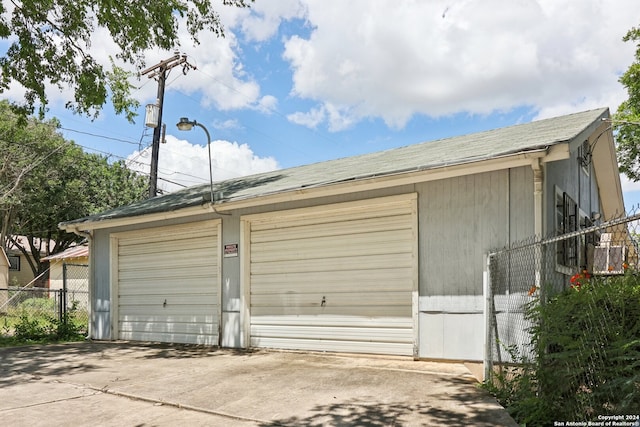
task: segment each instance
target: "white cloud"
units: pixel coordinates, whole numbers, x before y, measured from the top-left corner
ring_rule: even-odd
[[[194,145],[185,140],[181,140],[171,135],[167,135],[165,144],[161,145],[159,154],[158,174],[159,178],[158,187],[166,191],[175,191],[183,187],[173,183],[178,183],[188,187],[209,182],[208,146]],[[248,145],[235,142],[217,140],[211,142],[211,151],[213,178],[216,181],[279,169],[278,161],[271,157],[258,157]],[[128,163],[133,170],[141,171],[145,173],[149,173],[150,147],[141,152],[136,151],[127,158]]]
[[[240,21],[239,24],[245,37],[249,40],[261,42],[270,38],[276,33],[281,22],[295,18],[299,18],[304,16],[305,6],[298,0],[279,0],[277,1],[259,1],[252,4],[251,9],[253,13],[245,15]]]
[[[456,2],[392,2],[305,0],[307,19],[312,30],[308,38],[295,35],[285,41],[284,59],[289,62],[293,72],[293,96],[317,101],[319,107],[313,107],[310,116],[323,107],[334,112],[324,118],[330,129],[338,130],[369,117],[381,117],[391,127],[402,128],[413,115],[443,116],[460,112],[486,114],[526,105],[540,111],[540,116],[605,106],[614,109],[626,97],[617,80],[633,59],[634,46],[621,40],[626,31],[636,24],[640,12],[640,2],[633,0],[587,0],[577,3],[571,0],[468,0]],[[291,114],[291,119],[299,119],[301,114]]]
[[[274,96],[266,95],[261,98],[258,103],[257,108],[260,111],[266,114],[269,114],[276,110],[278,104],[278,100]]]
[[[314,108],[307,112],[298,112],[287,115],[288,120],[294,123],[309,127],[310,128],[316,128],[321,122],[325,120],[326,116],[326,111],[324,107]]]
[[[238,120],[234,119],[223,120],[225,121],[218,120],[214,121],[213,127],[216,129],[221,130],[229,130],[238,129],[242,128]]]

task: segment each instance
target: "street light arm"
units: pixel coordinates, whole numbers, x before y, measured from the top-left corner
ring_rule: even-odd
[[[214,202],[213,177],[212,169],[211,146],[211,138],[209,133],[206,127],[200,123],[195,120],[192,121],[185,117],[181,117],[177,124],[178,130],[192,130],[193,126],[197,126],[203,129],[207,137],[207,141],[209,164],[210,186],[210,202],[213,206]]]
[[[211,142],[211,138],[209,133],[206,127],[200,123],[194,120],[193,123],[194,125],[199,127],[203,129],[207,137],[207,143],[209,146]]]

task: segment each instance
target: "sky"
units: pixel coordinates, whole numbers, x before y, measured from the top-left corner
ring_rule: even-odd
[[[635,45],[621,41],[627,30],[640,24],[640,0],[460,0],[434,1],[350,0],[256,0],[249,10],[217,5],[225,31],[224,39],[204,32],[195,46],[184,32],[177,50],[196,68],[183,73],[179,66],[168,74],[164,102],[163,120],[166,125],[166,142],[160,146],[159,186],[164,192],[208,182],[207,137],[200,127],[184,133],[175,127],[181,116],[201,123],[210,132],[214,180],[222,179],[319,162],[522,123],[607,106],[613,113],[628,96],[618,79],[634,60]],[[142,104],[134,125],[108,107],[93,121],[74,114],[63,108],[70,92],[49,91],[49,116],[60,119],[63,134],[90,152],[98,152],[116,160],[125,159],[131,168],[148,173],[153,129],[145,127],[145,105],[156,102],[157,81],[144,76],[132,80],[134,97]],[[90,51],[105,66],[116,51],[104,28],[95,30]],[[640,185],[621,176],[627,209],[640,204]],[[149,51],[145,56],[148,67],[174,55],[174,51]],[[20,101],[22,89],[14,87],[2,96]]]

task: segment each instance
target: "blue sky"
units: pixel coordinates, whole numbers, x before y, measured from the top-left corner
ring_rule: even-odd
[[[208,182],[206,135],[199,129],[180,133],[174,126],[182,115],[206,125],[213,139],[214,179],[220,179],[323,161],[516,124],[601,107],[609,107],[612,113],[627,96],[617,78],[633,61],[634,46],[621,40],[628,29],[639,24],[640,4],[637,0],[495,0],[421,1],[355,0],[348,2],[333,0],[256,0],[250,10],[218,6],[227,36],[223,40],[204,33],[197,47],[184,35],[178,48],[198,68],[183,75],[178,67],[167,78],[163,117],[167,127],[167,143],[160,148],[160,187],[170,192],[180,187],[168,181],[189,185]],[[65,136],[90,150],[128,160],[131,167],[147,173],[152,130],[144,127],[144,105],[155,101],[157,83],[143,77],[131,82],[138,88],[133,95],[142,103],[135,125],[114,114],[109,105],[95,121],[71,114],[62,107],[69,93],[50,90],[49,117],[59,117]],[[117,52],[102,28],[96,30],[92,44],[93,54],[104,63]],[[640,186],[623,181],[627,208],[640,202]],[[146,55],[147,66],[172,56],[173,52],[152,51]],[[15,86],[3,96],[20,101],[21,89]]]

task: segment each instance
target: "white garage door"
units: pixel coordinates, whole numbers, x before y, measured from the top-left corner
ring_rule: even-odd
[[[112,240],[112,266],[117,286],[117,294],[114,317],[117,321],[117,339],[215,345],[219,343],[220,304],[219,243],[220,221],[207,221],[183,225],[162,227],[115,235]]]
[[[417,217],[416,195],[407,195],[244,217],[245,232],[249,237],[249,294],[244,295],[250,299],[250,346],[294,349],[410,355],[415,354],[414,338],[417,310],[412,300],[417,293]]]

